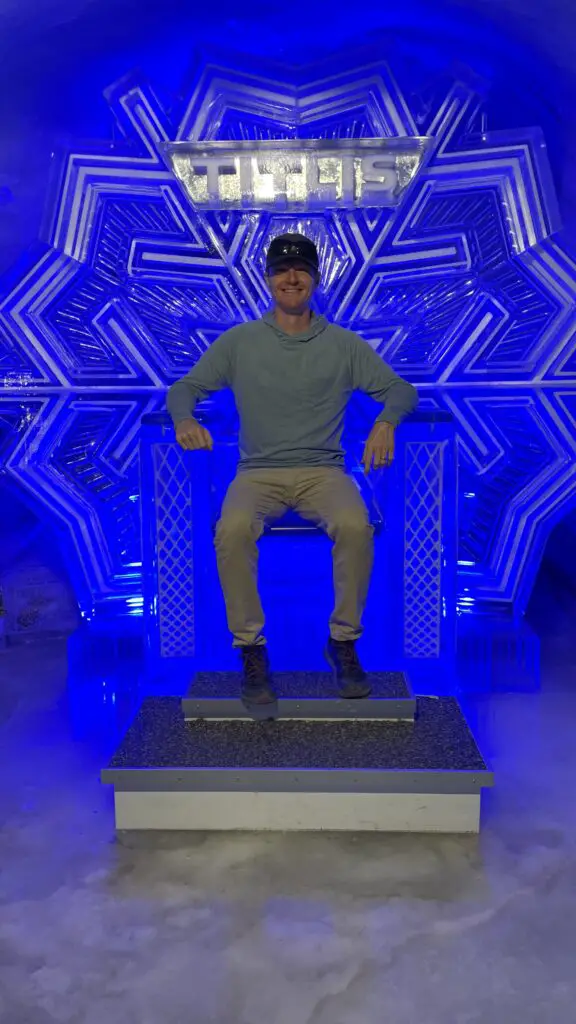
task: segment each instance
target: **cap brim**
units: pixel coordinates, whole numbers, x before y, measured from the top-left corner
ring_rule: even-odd
[[[281,265],[284,265],[292,263],[299,263],[304,264],[311,270],[317,274],[319,271],[319,266],[301,256],[284,256],[271,261],[267,262],[266,267],[267,272]]]

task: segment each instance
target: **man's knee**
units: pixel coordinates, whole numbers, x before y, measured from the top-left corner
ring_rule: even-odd
[[[371,540],[373,533],[373,529],[366,515],[360,510],[341,510],[334,518],[330,524],[329,531],[330,535],[336,538],[349,540],[354,543],[363,543]]]
[[[255,524],[249,513],[239,510],[233,510],[223,513],[216,526],[215,537],[216,546],[220,548],[227,547],[233,547],[246,541],[255,539]]]

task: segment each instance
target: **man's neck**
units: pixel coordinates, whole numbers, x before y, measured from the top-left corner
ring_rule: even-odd
[[[289,335],[296,335],[305,332],[310,325],[312,314],[310,307],[300,313],[287,313],[275,306],[274,313],[274,319],[279,328],[285,333]]]

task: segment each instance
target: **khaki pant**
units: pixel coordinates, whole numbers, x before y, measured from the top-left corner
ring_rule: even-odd
[[[302,517],[321,526],[333,541],[333,569],[335,605],[330,621],[330,634],[334,640],[355,640],[362,634],[362,620],[373,563],[373,531],[365,504],[352,478],[339,468],[305,467],[307,468],[247,470],[239,473],[229,487],[216,530],[215,542],[220,580],[226,604],[228,624],[235,647],[265,643],[263,632],[265,620],[257,584],[258,551],[257,544],[267,521],[279,518],[289,508],[296,510]]]

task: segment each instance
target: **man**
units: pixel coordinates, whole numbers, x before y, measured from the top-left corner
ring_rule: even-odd
[[[280,517],[289,508],[321,526],[333,541],[335,602],[326,653],[344,697],[366,697],[371,690],[354,645],[362,632],[362,618],[373,562],[373,532],[364,502],[351,477],[345,471],[341,442],[345,409],[352,392],[360,389],[385,405],[366,443],[363,458],[365,470],[387,466],[393,458],[395,427],[417,404],[416,390],[393,372],[361,337],[318,316],[311,309],[312,296],[320,280],[318,253],[314,243],[300,234],[286,234],[273,239],[267,254],[266,273],[274,307],[260,320],[233,327],[217,339],[188,374],[169,389],[168,404],[180,446],[186,450],[213,449],[213,438],[191,415],[197,402],[210,393],[230,386],[240,415],[240,468],[227,493],[215,537],[219,575],[225,599],[229,627],[243,660],[242,700],[247,708],[275,702],[264,634],[264,617],[257,586],[258,541],[266,521]]]

